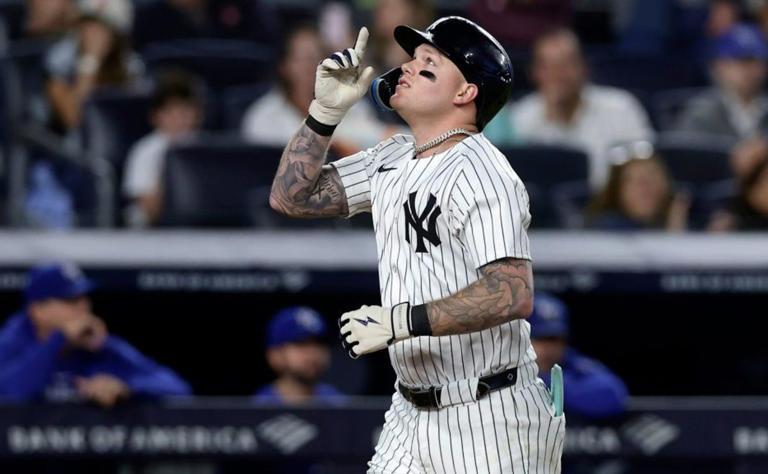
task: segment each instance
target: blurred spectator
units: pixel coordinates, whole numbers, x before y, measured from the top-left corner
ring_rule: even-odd
[[[748,4],[750,12],[757,22],[759,26],[765,35],[768,36],[768,0],[749,0]]]
[[[741,6],[739,0],[710,0],[709,9],[705,27],[705,33],[708,38],[717,38],[726,33],[741,20]]]
[[[400,66],[411,59],[399,44],[395,41],[393,33],[396,26],[406,24],[423,31],[432,22],[434,14],[433,0],[378,0],[375,4],[373,14],[373,20],[370,44],[370,60],[381,73]]]
[[[162,184],[166,150],[173,144],[192,138],[199,129],[203,119],[203,99],[201,89],[192,77],[180,71],[171,71],[158,76],[152,99],[150,118],[154,131],[134,144],[130,151],[126,160],[123,185],[123,193],[129,202],[126,212],[126,223],[132,227],[147,227],[157,222],[162,209]]]
[[[107,86],[125,86],[141,78],[144,68],[140,58],[129,48],[129,38],[133,17],[131,0],[79,0],[78,5],[78,16],[74,31],[51,48],[45,57],[45,68],[48,76],[47,93],[53,112],[51,128],[59,132],[68,132],[80,124],[83,104],[96,88]]]
[[[745,178],[760,162],[768,157],[768,139],[762,136],[758,136],[741,142],[736,145],[733,150],[730,157],[730,164],[735,177],[741,180]]]
[[[735,227],[737,230],[760,231],[768,230],[768,158],[764,157],[761,161],[756,164],[753,168],[745,177],[740,184],[740,190],[733,210]]]
[[[28,175],[28,188],[25,193],[24,214],[25,224],[34,228],[63,230],[73,228],[76,222],[75,206],[73,196],[58,178],[54,165],[42,159],[31,166]]]
[[[607,149],[612,144],[633,140],[651,139],[653,133],[644,109],[632,95],[620,89],[593,85],[587,82],[587,69],[577,37],[570,30],[560,29],[541,36],[534,44],[532,72],[538,91],[529,95],[505,110],[506,118],[490,127],[486,134],[493,141],[500,143],[515,141],[565,145],[584,149],[588,154],[590,161],[590,183],[593,189],[601,187],[606,181],[610,166]]]
[[[763,92],[766,76],[766,59],[768,59],[768,45],[762,32],[756,26],[745,24],[738,24],[713,41],[711,48],[710,72],[714,82],[713,87],[690,99],[683,109],[674,127],[676,130],[715,134],[731,137],[735,139],[748,138],[768,129],[768,98]]]
[[[255,143],[282,147],[286,144],[307,115],[309,106],[314,96],[315,72],[326,53],[317,30],[311,26],[302,26],[288,33],[282,45],[278,70],[278,82],[272,90],[252,104],[243,116],[242,133],[246,139]],[[372,146],[391,135],[395,130],[378,121],[370,103],[364,100],[353,106],[334,134],[333,148],[341,157]]]
[[[333,51],[340,51],[348,48],[350,44],[354,44],[357,32],[355,29],[352,18],[353,12],[351,5],[340,1],[332,1],[324,4],[319,13],[318,28],[323,41],[327,49]]]
[[[765,142],[755,142],[745,145],[753,148],[749,150],[742,150],[741,153],[746,154],[751,153],[748,159],[744,159],[739,165],[738,186],[738,192],[729,210],[715,213],[709,225],[709,231],[768,231],[768,155]],[[738,149],[734,156],[738,154]]]
[[[8,319],[0,331],[0,398],[17,401],[31,401],[41,399],[56,401],[86,399],[108,408],[127,398],[151,398],[175,395],[190,395],[190,386],[171,370],[158,364],[140,353],[124,340],[109,334],[103,320],[93,314],[88,296],[93,284],[73,264],[51,263],[38,266],[31,271],[25,291],[25,306]]]
[[[76,4],[75,0],[26,0],[26,5],[27,9],[26,13],[25,28],[26,35],[31,38],[44,39],[56,38],[66,33],[71,26],[73,20],[76,13]]]
[[[333,386],[319,381],[328,368],[330,361],[330,356],[328,348],[323,340],[327,334],[327,327],[321,316],[314,310],[308,307],[289,307],[278,312],[270,321],[267,334],[267,362],[277,376],[275,381],[260,388],[254,395],[253,400],[258,403],[273,404],[294,404],[311,401],[338,403],[344,396]]]
[[[204,38],[215,38],[249,40],[270,44],[274,42],[275,30],[275,17],[258,0],[159,0],[146,3],[138,9],[133,38],[136,48],[141,51],[150,43],[154,42],[181,39]]]
[[[571,0],[539,0],[535,1],[523,0],[473,0],[470,4],[468,10],[470,17],[475,21],[482,25],[502,43],[506,46],[526,47],[536,38],[547,31],[557,27],[563,27],[571,23],[572,13]]]
[[[569,329],[569,311],[565,304],[557,298],[547,294],[539,293],[535,295],[533,312],[528,318],[531,328],[532,343],[536,354],[540,377],[550,386],[550,370],[554,364],[558,364],[563,368],[564,388],[564,410],[567,416],[604,417],[622,414],[626,409],[626,402],[628,391],[623,381],[600,362],[583,355],[568,345]]]
[[[683,194],[674,194],[671,178],[663,164],[655,154],[652,143],[642,141],[611,148],[613,163],[607,184],[591,205],[588,218],[588,227],[604,230],[646,230],[655,229],[673,231],[685,231],[687,223],[690,200]]]

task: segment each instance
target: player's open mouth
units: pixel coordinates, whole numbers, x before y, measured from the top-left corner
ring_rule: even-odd
[[[410,88],[410,84],[405,80],[406,79],[400,78],[397,85],[398,87],[401,86],[408,88]]]

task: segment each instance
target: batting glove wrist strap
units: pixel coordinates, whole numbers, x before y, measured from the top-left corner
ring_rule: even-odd
[[[390,317],[392,328],[392,337],[388,343],[389,344],[410,337],[412,334],[411,330],[410,305],[407,301],[393,306],[390,311]]]
[[[337,125],[327,125],[321,122],[316,119],[310,114],[305,120],[305,124],[313,131],[319,135],[323,136],[328,137],[332,135]]]
[[[410,317],[411,334],[414,336],[432,336],[432,330],[427,311],[427,306],[426,304],[411,306]]]

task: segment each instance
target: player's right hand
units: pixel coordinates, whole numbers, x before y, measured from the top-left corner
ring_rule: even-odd
[[[103,346],[106,341],[108,334],[105,323],[98,317],[88,314],[75,319],[69,320],[62,325],[61,329],[70,345],[74,347],[94,352],[99,350]]]
[[[315,98],[310,105],[309,110],[310,115],[319,122],[326,125],[333,126],[339,124],[345,114],[367,91],[375,76],[374,69],[370,66],[360,71],[369,35],[367,28],[362,27],[360,31],[354,48],[349,48],[343,51],[334,53],[319,64],[317,68],[315,84]]]

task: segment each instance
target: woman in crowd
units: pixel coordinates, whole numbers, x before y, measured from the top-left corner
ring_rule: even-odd
[[[714,213],[709,225],[709,231],[768,231],[768,150],[764,149],[762,154],[753,153],[749,160],[738,161],[733,158],[740,155],[738,147],[732,158],[738,189],[737,193],[728,210],[721,210]]]
[[[76,22],[70,34],[52,46],[45,58],[45,67],[48,78],[46,92],[51,108],[51,129],[64,134],[78,127],[82,118],[83,104],[96,89],[106,86],[125,86],[141,78],[144,70],[141,60],[130,48],[129,38],[133,17],[131,0],[80,0]]]
[[[683,231],[686,227],[690,202],[683,194],[675,194],[671,179],[665,167],[656,154],[650,142],[641,141],[614,148],[611,152],[613,163],[607,184],[591,204],[588,215],[588,226],[594,229],[605,230],[656,230]]]

